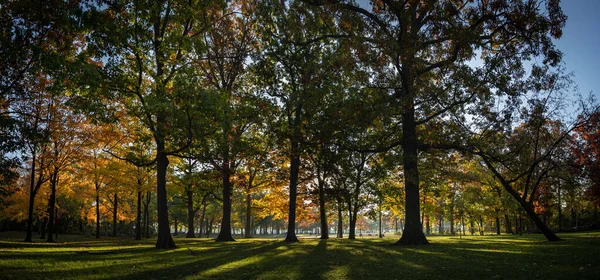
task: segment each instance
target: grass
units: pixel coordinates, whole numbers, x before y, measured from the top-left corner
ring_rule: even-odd
[[[157,250],[153,248],[154,240],[136,241],[125,239],[104,238],[99,240],[73,236],[59,236],[61,242],[49,244],[44,242],[22,243],[23,233],[0,233],[0,279],[270,279],[499,279],[600,279],[600,232],[562,234],[563,242],[546,242],[541,235],[516,235],[451,237],[435,236],[429,237],[431,245],[404,247],[390,246],[398,237],[331,240],[304,239],[300,242],[291,244],[272,239],[243,239],[230,243],[217,243],[209,239],[176,239],[177,250]]]

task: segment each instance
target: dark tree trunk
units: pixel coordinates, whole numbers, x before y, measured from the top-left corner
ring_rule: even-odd
[[[113,207],[114,205],[113,212],[113,233],[113,237],[117,237],[117,224],[118,202],[118,196],[115,192],[114,196]]]
[[[32,162],[30,178],[31,182],[30,183],[30,190],[29,197],[28,212],[27,229],[26,236],[24,242],[32,242],[32,232],[33,216],[35,197],[39,188],[37,186],[41,181],[35,182],[36,160],[36,153],[34,148],[32,154]]]
[[[48,219],[49,218],[45,217],[42,222],[40,227],[40,239],[45,239],[46,237],[46,231],[48,220]]]
[[[319,180],[319,200],[320,222],[320,227],[321,235],[320,239],[328,239],[329,237],[329,231],[326,212],[325,205],[325,182],[321,180]]]
[[[382,230],[382,213],[383,212],[379,211],[378,220],[379,236],[379,238],[382,238],[383,237]]]
[[[178,236],[178,219],[176,216],[174,219],[174,236]]]
[[[223,188],[222,192],[223,198],[223,212],[220,230],[219,234],[216,239],[216,241],[223,242],[235,241],[232,236],[231,231],[231,183],[230,179],[231,173],[229,160],[226,158],[224,161],[222,168],[222,172]]]
[[[145,238],[150,238],[150,218],[149,205],[151,201],[151,193],[149,190],[146,194],[146,201],[144,204],[144,229],[145,235],[144,233]]]
[[[560,241],[561,239],[553,232],[548,228],[546,224],[542,221],[534,210],[532,203],[529,203],[520,197],[520,195],[509,186],[505,186],[505,190],[514,197],[526,212],[531,220],[544,235],[548,241]],[[522,229],[521,232],[522,234]]]
[[[51,194],[49,199],[48,208],[48,216],[49,218],[47,226],[47,242],[54,242],[53,234],[54,234],[55,213],[56,193],[56,189],[58,181],[58,171],[55,167],[54,173],[52,174],[51,183]]]
[[[296,228],[295,226],[296,210],[297,190],[297,186],[299,171],[300,162],[299,151],[299,144],[294,140],[292,140],[292,155],[290,169],[289,199],[288,221],[287,234],[284,242],[297,242],[298,239],[295,233]]]
[[[201,237],[203,236],[205,223],[204,224],[205,219],[207,220],[205,216],[207,204],[203,200],[202,213],[200,219],[200,224],[199,229],[200,227],[199,233],[199,237]]]
[[[558,200],[558,231],[561,232],[562,230],[562,205],[561,194],[561,190],[559,187],[557,192]]]
[[[496,221],[496,234],[499,235],[501,234],[501,229],[500,220],[499,211],[498,209],[497,214],[495,219]]]
[[[190,186],[186,192],[187,196],[187,224],[188,230],[185,237],[188,238],[193,238],[195,237],[194,228],[194,218],[196,213],[196,209],[194,209],[193,196],[193,192]]]
[[[96,238],[99,239],[100,237],[100,206],[99,208],[100,203],[99,196],[99,191],[97,186],[96,188],[96,198],[95,196],[96,202],[96,208],[95,206],[96,214]]]
[[[155,247],[158,249],[170,249],[176,247],[170,232],[170,226],[168,214],[166,182],[166,175],[169,162],[165,149],[164,140],[162,139],[157,139],[157,202],[158,224],[158,238]],[[158,122],[163,124],[164,121]]]
[[[401,237],[395,244],[400,245],[418,245],[429,244],[423,232],[420,220],[419,176],[418,167],[418,143],[415,118],[414,98],[410,94],[409,81],[411,80],[410,69],[404,69],[402,90],[405,95],[409,95],[403,100],[406,104],[403,105],[402,124],[403,131],[402,135],[403,157],[402,155],[405,181],[405,195],[406,193],[405,203],[406,215],[405,228]]]
[[[207,219],[207,228],[206,237],[209,238],[210,238],[210,234],[211,234],[213,230],[213,226],[214,218],[213,216],[210,221],[209,223]]]
[[[250,238],[252,237],[251,222],[252,217],[251,213],[252,195],[248,189],[246,196],[246,215],[244,237],[246,238]]]
[[[348,239],[355,239],[356,237],[355,233],[356,231],[356,218],[354,215],[355,210],[354,212],[353,210],[352,203],[348,202],[349,223],[349,234]],[[350,201],[349,198],[348,201]]]
[[[338,204],[338,217],[337,234],[337,238],[343,238],[343,213],[341,204],[342,203]]]
[[[138,190],[137,193],[137,206],[136,225],[136,235],[135,240],[141,240],[142,238],[142,228],[141,221],[142,215],[141,210],[142,198],[142,194],[141,190]]]
[[[425,217],[426,231],[425,233],[426,235],[430,235],[431,234],[431,230],[430,219],[428,215],[426,216]]]
[[[505,221],[506,233],[509,234],[514,234],[513,229],[512,231],[512,226],[510,218],[508,214],[505,209],[505,211],[504,215]]]

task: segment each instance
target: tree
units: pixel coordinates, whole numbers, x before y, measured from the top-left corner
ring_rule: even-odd
[[[160,1],[151,3],[135,2],[130,5],[124,5],[114,2],[101,7],[91,6],[87,12],[89,21],[95,23],[94,32],[90,34],[88,52],[92,58],[89,65],[82,69],[84,80],[97,82],[86,88],[88,96],[81,102],[88,111],[94,111],[99,119],[112,110],[123,110],[149,130],[153,138],[155,155],[151,161],[135,163],[141,167],[156,164],[157,175],[158,238],[156,248],[166,249],[175,247],[170,233],[167,200],[167,170],[169,163],[168,157],[175,155],[188,148],[191,143],[195,128],[202,125],[196,122],[205,111],[200,107],[206,95],[202,88],[198,88],[197,77],[190,69],[192,57],[202,57],[203,53],[196,52],[202,47],[192,48],[195,44],[202,45],[201,36],[214,24],[208,20],[213,9],[219,9],[220,3],[192,3],[185,1]]]
[[[326,78],[329,74],[328,70],[334,69],[331,59],[334,54],[334,45],[330,28],[336,28],[332,18],[324,9],[307,7],[299,1],[281,2],[262,2],[257,10],[259,19],[263,24],[257,26],[260,39],[264,42],[264,47],[255,58],[257,62],[255,70],[260,79],[257,83],[263,93],[281,105],[281,112],[273,119],[275,132],[289,159],[289,196],[288,227],[285,242],[294,242],[299,241],[295,235],[296,223],[296,213],[300,168],[302,163],[301,159],[305,154],[306,145],[304,141],[306,133],[313,116],[318,112],[323,100],[323,96],[330,92]]]
[[[381,59],[387,61],[388,71],[376,73],[382,78],[377,79],[379,87],[386,89],[395,100],[389,105],[399,113],[402,132],[396,145],[402,145],[406,200],[406,218],[405,231],[397,244],[404,245],[428,244],[419,222],[419,170],[418,166],[419,150],[427,150],[427,138],[422,126],[434,121],[440,121],[451,112],[464,117],[466,111],[459,111],[467,104],[488,103],[493,93],[504,96],[514,94],[511,82],[518,84],[519,78],[516,74],[524,67],[522,61],[537,56],[543,56],[546,64],[557,65],[562,54],[554,48],[551,38],[559,38],[566,19],[557,1],[503,1],[468,3],[457,1],[372,1],[372,9],[368,10],[351,1],[329,0],[306,0],[311,4],[328,6],[343,19],[350,13],[367,23],[368,31],[355,34],[365,43],[381,50]],[[484,62],[482,67],[467,64],[479,54]],[[491,88],[499,89],[493,92]]]
[[[574,136],[571,140],[571,149],[576,157],[578,165],[582,167],[583,173],[591,182],[587,190],[588,195],[596,207],[600,207],[600,122],[600,112],[593,112],[589,117],[579,116],[580,121],[584,121],[584,123],[574,131]]]

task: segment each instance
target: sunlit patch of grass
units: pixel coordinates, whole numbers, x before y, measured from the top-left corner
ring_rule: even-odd
[[[399,237],[369,238],[355,240],[339,239],[322,240],[316,239],[303,239],[298,243],[291,244],[272,239],[240,239],[236,242],[219,243],[203,238],[188,239],[176,238],[177,250],[154,250],[154,240],[137,241],[120,238],[103,238],[99,240],[74,236],[62,236],[59,243],[38,242],[24,243],[18,238],[0,233],[0,278],[15,279],[230,279],[432,279],[440,278],[449,279],[459,278],[508,279],[538,278],[543,279],[569,278],[578,279],[600,279],[600,232],[561,234],[566,241],[560,242],[548,242],[540,235],[462,236],[429,236],[430,245],[401,247],[392,245]]]

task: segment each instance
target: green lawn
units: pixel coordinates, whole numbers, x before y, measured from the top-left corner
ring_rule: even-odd
[[[552,243],[544,241],[542,235],[502,236],[430,237],[431,245],[414,247],[404,247],[390,246],[397,237],[359,239],[354,241],[332,239],[325,241],[314,239],[303,239],[300,243],[288,244],[274,239],[243,239],[230,243],[218,243],[208,239],[175,239],[179,248],[174,250],[157,250],[153,248],[154,239],[138,242],[127,239],[106,238],[98,240],[72,236],[59,236],[61,243],[48,244],[44,242],[26,243],[20,242],[23,234],[0,233],[0,279],[229,279],[526,279],[600,279],[600,232],[561,234],[565,241]]]

